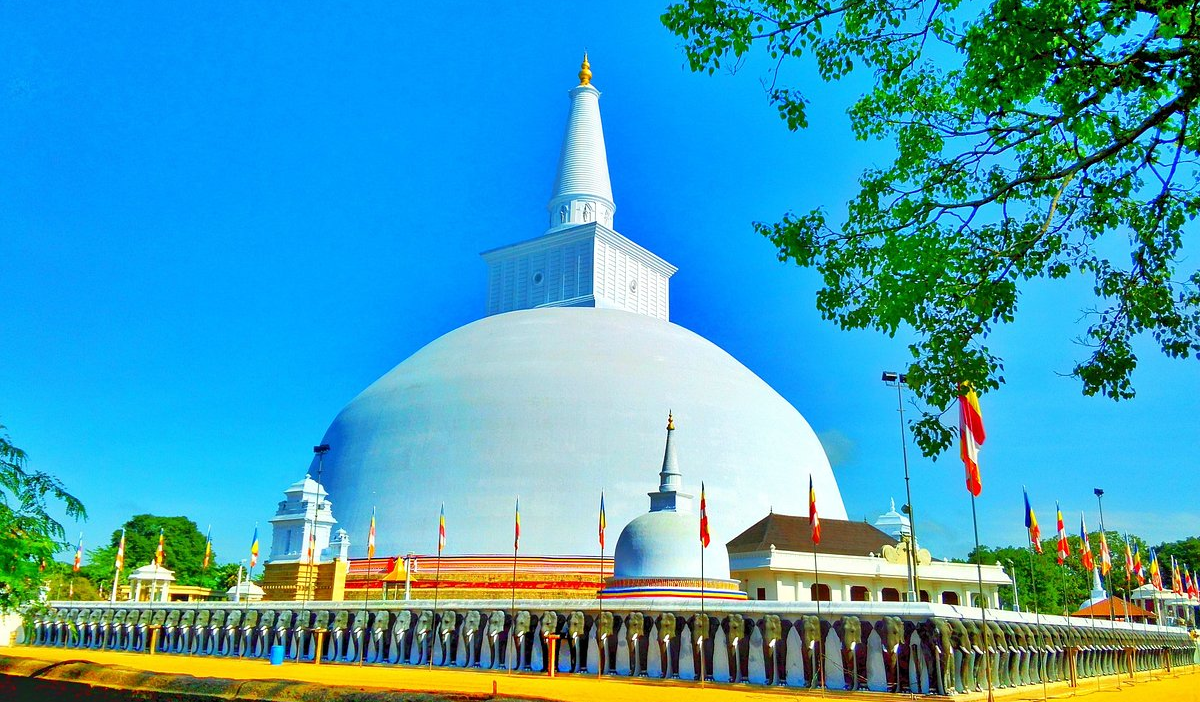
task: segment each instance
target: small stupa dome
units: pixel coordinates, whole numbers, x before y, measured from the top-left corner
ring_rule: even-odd
[[[614,560],[614,577],[619,579],[628,578],[700,578],[702,574],[698,515],[688,512],[658,511],[644,514],[634,519],[622,530],[616,545]],[[703,572],[704,578],[729,579],[728,559],[722,547],[705,557]],[[712,542],[721,544],[717,536],[712,536]]]

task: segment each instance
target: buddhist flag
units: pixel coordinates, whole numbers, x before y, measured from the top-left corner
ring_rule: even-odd
[[[969,383],[963,383],[961,389],[966,390],[965,394],[959,396],[961,453],[966,472],[966,483],[968,491],[974,496],[979,496],[982,488],[981,476],[978,461],[978,452],[985,439],[985,432],[977,395]]]
[[[1160,565],[1155,551],[1152,547],[1150,551],[1150,563],[1149,567],[1151,584],[1158,590],[1162,592],[1163,588],[1162,576]]]
[[[1027,492],[1023,486],[1025,509],[1025,525],[1028,531],[1029,540],[1032,547],[1039,554],[1044,553],[1040,542],[1040,528],[1037,522],[1036,516],[1030,504]]]
[[[83,535],[81,532],[77,550],[74,557],[73,572],[77,572],[80,570],[83,554]]]
[[[1134,568],[1134,563],[1128,535],[1126,533],[1125,538],[1124,547],[1125,567],[1127,575],[1127,580],[1132,576]]]
[[[1056,501],[1057,525],[1057,535],[1058,539],[1057,548],[1057,563],[1062,566],[1070,554],[1069,544],[1065,530],[1064,519],[1059,505]]]
[[[158,566],[162,566],[164,558],[164,533],[162,528],[160,526],[160,536],[155,554],[155,564]]]
[[[1172,555],[1171,560],[1172,575],[1171,573],[1172,592],[1180,595],[1182,589],[1179,568],[1175,557]]]
[[[202,563],[202,570],[209,568],[212,551],[211,540],[211,525],[210,525],[206,534],[206,538],[205,551]]]
[[[1190,597],[1195,598],[1200,598],[1200,584],[1197,583],[1196,575],[1193,571],[1189,580],[1189,588],[1188,592]]]
[[[249,568],[254,568],[257,562],[259,553],[259,542],[257,524],[255,524],[250,551]]]
[[[818,545],[820,542],[821,531],[820,522],[817,510],[815,489],[813,485],[813,479],[810,473],[809,508],[809,523],[811,531],[811,537],[814,545]]]
[[[438,553],[441,554],[444,549],[446,542],[446,528],[444,512],[444,503],[441,504],[439,519],[438,542]]]
[[[598,533],[599,544],[602,550],[605,548],[605,539],[606,519],[604,493],[602,491],[599,510]]]
[[[1101,575],[1107,577],[1112,568],[1112,563],[1110,550],[1107,542],[1105,533],[1102,529],[1099,534],[1100,538],[1100,551],[1101,561],[1100,563]]]
[[[375,553],[376,541],[376,510],[373,506],[367,542],[367,548],[368,560],[373,559]]]
[[[307,556],[310,566],[314,565],[317,559],[316,552],[316,530],[315,524],[309,533],[309,537],[307,545]]]
[[[521,526],[519,504],[519,495],[516,500],[514,527],[514,551],[519,550],[519,545]]]
[[[125,531],[123,528],[121,534],[115,559],[115,570],[118,572],[123,570],[125,550]]]
[[[1081,512],[1081,528],[1080,537],[1082,542],[1081,553],[1081,561],[1084,568],[1089,570],[1093,569],[1095,565],[1086,528],[1085,519]]]
[[[710,543],[710,537],[708,519],[706,511],[706,500],[703,480],[700,501],[700,528],[699,537],[703,548],[707,548]]]
[[[1133,559],[1134,557],[1133,573],[1138,581],[1138,585],[1141,586],[1145,584],[1145,574],[1138,544],[1134,543],[1133,548]]]

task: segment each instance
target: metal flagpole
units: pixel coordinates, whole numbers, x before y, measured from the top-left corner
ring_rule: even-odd
[[[433,620],[432,624],[434,628],[432,634],[434,638],[430,645],[429,658],[427,661],[427,667],[431,669],[434,650],[438,635],[438,628],[437,613],[440,583],[440,561],[444,545],[444,504],[443,502],[439,516],[439,531],[437,556],[435,570],[435,595],[433,605]]]
[[[604,534],[606,526],[606,520],[604,504],[604,493],[602,489],[598,526],[600,550],[600,560],[598,568],[599,587],[597,593],[599,609],[599,619],[596,625],[598,633],[601,629],[604,611],[603,606],[604,602],[602,593],[604,582],[604,564],[605,542]],[[607,636],[602,638],[598,636],[597,640],[599,648],[597,678],[602,678],[604,669],[607,663]]]
[[[1115,618],[1113,600],[1111,589],[1110,575],[1103,573],[1103,558],[1107,554],[1110,574],[1111,572],[1111,550],[1108,546],[1103,513],[1102,503],[1103,489],[1094,488],[1094,493],[1097,498],[1099,508],[1100,530],[1102,549],[1101,555],[1102,559],[1101,568],[1102,574],[1101,583],[1108,601],[1110,629],[1115,632]],[[1122,687],[1119,672],[1115,675],[1118,690]]]
[[[514,542],[513,561],[510,600],[510,621],[515,624],[515,594],[519,537],[519,495],[516,504],[516,516]],[[510,632],[512,625],[510,623]],[[509,671],[511,674],[511,667]]]
[[[986,620],[986,601],[983,588],[980,544],[979,539],[975,495],[971,493],[972,516],[975,542],[975,550],[981,614],[981,620],[986,637],[988,632]],[[994,698],[992,679],[991,655],[986,655],[985,660],[985,671],[988,687],[987,701],[991,702]]]
[[[810,538],[813,542],[814,577],[815,587],[814,598],[816,602],[816,614],[818,622],[818,636],[821,636],[820,625],[820,617],[821,585],[819,574],[818,551],[820,537],[819,526],[819,516],[816,509],[815,491],[811,473],[809,495],[810,499],[809,514]],[[819,642],[821,653],[817,675],[823,698],[825,695],[826,686],[825,673],[826,655],[824,638]]]
[[[1031,538],[1028,550],[1031,580],[1031,586],[1033,602],[1033,607],[1035,615],[1035,623],[1040,631],[1040,614],[1034,564],[1034,548]],[[1042,680],[1043,694],[1043,700],[1047,699],[1047,685],[1046,676],[1043,672],[1039,670],[1039,676]]]

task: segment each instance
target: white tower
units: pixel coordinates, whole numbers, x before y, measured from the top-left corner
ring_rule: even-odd
[[[322,555],[329,548],[332,528],[338,521],[333,517],[331,502],[326,499],[328,492],[306,473],[305,478],[288,487],[284,492],[286,500],[280,502],[275,516],[269,520],[272,526],[272,539],[270,555],[268,561],[273,563],[290,562],[307,562],[310,539],[315,535],[316,562],[322,562]]]
[[[567,129],[563,139],[555,185],[548,204],[549,226],[545,234],[534,239],[482,253],[489,268],[487,315],[540,307],[597,307],[621,309],[661,319],[669,319],[669,279],[678,269],[612,229],[615,214],[599,105],[600,92],[590,83],[592,75],[586,54],[579,74],[580,84],[569,92],[570,106]]]

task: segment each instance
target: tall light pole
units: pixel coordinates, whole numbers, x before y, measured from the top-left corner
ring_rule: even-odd
[[[915,512],[912,501],[909,469],[907,458],[907,442],[903,411],[902,388],[907,382],[906,374],[888,371],[884,371],[881,377],[882,381],[889,386],[894,386],[897,390],[900,432],[907,504],[906,509],[910,522],[908,551],[908,591],[906,595],[906,600],[912,602],[918,601],[918,581],[916,569],[917,560],[916,553]]]
[[[1020,612],[1019,600],[1019,596],[1015,566],[1012,560],[1007,560],[1006,562],[1012,570],[1013,587],[1014,591],[1014,596],[1013,611]]]
[[[1099,508],[1101,537],[1105,546],[1107,543],[1107,539],[1104,520],[1102,502],[1102,497],[1105,490],[1095,487],[1093,491],[1097,498]],[[1112,596],[1110,591],[1109,596],[1110,623],[1115,620],[1113,608]],[[1104,584],[1108,590],[1112,591],[1106,575]],[[1110,552],[1110,561],[1111,559],[1111,550]]]

